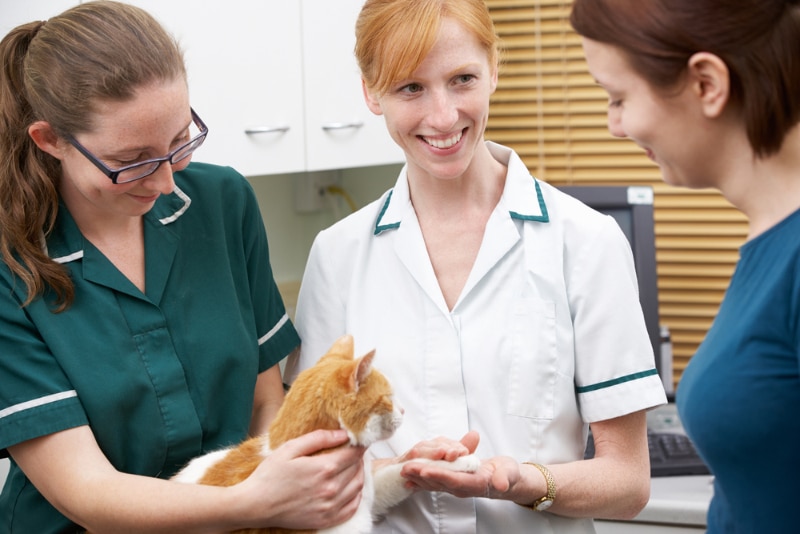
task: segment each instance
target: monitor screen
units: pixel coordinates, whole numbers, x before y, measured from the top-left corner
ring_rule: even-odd
[[[587,205],[614,218],[628,239],[632,249],[639,288],[639,297],[648,333],[654,352],[656,366],[664,384],[672,384],[672,377],[664,374],[671,374],[671,366],[664,365],[661,360],[661,338],[660,334],[655,243],[653,200],[653,189],[648,186],[564,186],[559,189],[580,200]]]

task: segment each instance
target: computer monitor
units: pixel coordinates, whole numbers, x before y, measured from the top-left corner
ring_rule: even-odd
[[[672,376],[663,376],[670,371],[661,362],[661,338],[660,333],[654,222],[653,191],[651,186],[561,186],[560,189],[598,211],[614,217],[628,239],[632,249],[639,288],[639,297],[649,337],[654,351],[656,367],[664,384],[672,384]]]

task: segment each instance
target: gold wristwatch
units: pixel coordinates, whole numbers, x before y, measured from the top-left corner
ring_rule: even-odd
[[[520,505],[529,508],[538,512],[542,512],[551,507],[555,500],[556,494],[556,486],[554,478],[551,472],[544,466],[540,464],[531,462],[522,462],[525,464],[531,465],[537,468],[543,475],[547,483],[547,492],[546,494],[529,505]]]

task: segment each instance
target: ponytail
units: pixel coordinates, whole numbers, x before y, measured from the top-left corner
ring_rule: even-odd
[[[48,287],[54,291],[58,310],[62,310],[74,297],[73,285],[65,268],[51,260],[46,254],[44,238],[54,225],[58,207],[57,179],[60,175],[60,161],[37,148],[27,132],[27,127],[37,119],[27,98],[24,79],[27,51],[32,42],[45,22],[33,22],[13,29],[0,43],[0,59],[2,66],[0,77],[0,254],[14,276],[23,282],[28,292],[23,305],[27,305]]]

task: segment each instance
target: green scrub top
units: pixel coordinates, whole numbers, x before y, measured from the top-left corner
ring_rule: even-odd
[[[53,313],[53,295],[47,294],[23,309],[25,285],[13,278],[6,264],[0,266],[0,451],[14,444],[88,423],[107,458],[119,471],[168,479],[192,457],[245,439],[250,423],[257,374],[277,364],[299,344],[299,337],[288,318],[271,271],[266,234],[255,196],[248,182],[232,168],[193,163],[175,175],[176,191],[160,198],[145,218],[146,295],[141,292],[81,234],[67,209],[61,205],[55,229],[47,239],[48,255],[68,269],[75,284],[75,303],[63,313]],[[9,477],[0,496],[0,533],[59,533],[76,531],[76,527],[49,505],[12,461]]]

